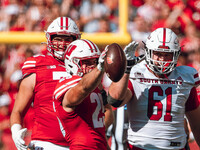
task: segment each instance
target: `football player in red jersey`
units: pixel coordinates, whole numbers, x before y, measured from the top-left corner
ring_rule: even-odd
[[[85,149],[92,150],[104,150],[109,149],[106,139],[105,134],[105,126],[109,126],[112,122],[108,124],[104,124],[105,112],[104,107],[111,109],[110,105],[107,104],[102,97],[101,90],[101,82],[104,72],[104,59],[106,55],[107,49],[104,50],[101,54],[97,46],[92,42],[88,40],[76,40],[70,44],[68,48],[65,53],[65,62],[66,70],[73,76],[61,79],[58,83],[54,92],[54,108],[62,128],[62,132],[66,140],[70,145],[70,150],[81,150]],[[108,119],[112,120],[112,116]]]
[[[47,50],[49,51],[49,55],[39,55],[28,58],[24,63],[22,69],[23,75],[23,79],[20,86],[19,90],[10,119],[11,125],[12,137],[15,144],[18,150],[24,150],[28,148],[27,143],[23,139],[25,135],[27,129],[23,127],[23,118],[32,102],[35,111],[34,122],[33,126],[30,146],[35,148],[39,148],[45,150],[64,150],[68,149],[68,144],[65,140],[60,130],[59,124],[55,114],[52,106],[52,102],[53,92],[59,79],[64,76],[68,76],[65,69],[63,56],[66,49],[69,44],[73,41],[80,38],[80,33],[78,28],[75,22],[71,18],[65,17],[57,17],[49,26],[46,32],[47,44]]]
[[[127,46],[124,50],[128,61],[129,68],[126,72],[121,80],[117,83],[112,82],[110,87],[109,87],[108,102],[114,106],[118,107],[127,103],[127,107],[129,118],[128,141],[130,149],[134,150],[151,149],[157,150],[161,149],[176,150],[184,149],[187,141],[186,138],[186,134],[184,128],[184,114],[187,117],[194,135],[195,139],[200,147],[200,121],[199,123],[200,110],[196,87],[200,84],[198,73],[194,68],[186,66],[176,66],[180,51],[180,47],[177,36],[171,29],[165,28],[158,28],[150,34],[145,44],[145,60],[138,63],[131,68],[131,61],[137,60],[134,55],[138,43],[134,41]]]

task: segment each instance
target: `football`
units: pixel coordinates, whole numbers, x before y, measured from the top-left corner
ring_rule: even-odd
[[[118,82],[122,77],[125,71],[126,67],[126,57],[121,47],[116,43],[113,43],[107,47],[108,49],[105,59],[104,65],[105,71],[108,77],[114,82]]]

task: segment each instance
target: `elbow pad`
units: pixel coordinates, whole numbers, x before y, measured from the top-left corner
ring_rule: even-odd
[[[108,92],[107,100],[108,104],[112,105],[114,107],[119,107],[122,103],[124,101],[115,99],[113,97],[112,98]]]

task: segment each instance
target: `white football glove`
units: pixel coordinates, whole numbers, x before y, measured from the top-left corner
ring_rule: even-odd
[[[16,146],[18,150],[27,150],[28,146],[26,145],[25,144],[24,137],[27,131],[27,128],[23,128],[22,130],[22,126],[19,124],[14,124],[13,126],[12,124],[11,130],[12,134],[12,138],[15,144],[15,146]]]
[[[97,69],[101,71],[104,71],[104,60],[106,59],[104,59],[108,50],[108,45],[107,45],[104,50],[101,54],[98,60],[98,62]]]
[[[142,55],[138,57],[135,57],[135,53],[136,49],[139,44],[138,42],[134,41],[133,41],[127,45],[124,49],[124,51],[127,61],[127,67],[125,73],[128,73],[129,74],[132,67],[133,66],[139,62],[144,59],[144,57],[146,56]]]
[[[135,53],[136,49],[139,44],[138,42],[134,41],[133,41],[127,45],[124,49],[124,52],[127,60],[131,60],[135,59]]]

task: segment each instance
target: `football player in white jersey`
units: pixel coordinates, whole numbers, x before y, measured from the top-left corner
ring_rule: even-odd
[[[186,66],[180,66],[176,67],[177,62],[180,51],[180,47],[178,39],[175,33],[171,29],[165,28],[158,28],[150,34],[145,44],[145,58],[137,63],[140,59],[136,58],[134,54],[138,43],[134,41],[125,47],[124,51],[128,61],[127,69],[123,77],[120,81],[115,83],[113,81],[109,89],[108,102],[114,106],[117,107],[127,104],[129,118],[128,141],[131,150],[140,149],[155,150],[160,149],[177,150],[184,149],[186,142],[186,134],[184,128],[184,113],[187,117],[189,122],[197,144],[200,146],[200,123],[199,119],[200,113],[199,101],[198,101],[196,88],[200,83],[199,77],[197,72],[194,68]]]

